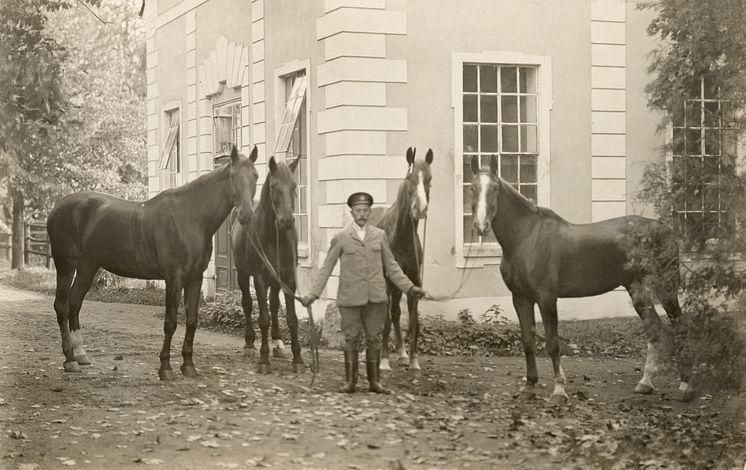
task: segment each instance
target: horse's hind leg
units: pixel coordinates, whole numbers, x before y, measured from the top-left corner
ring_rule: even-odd
[[[643,322],[644,328],[648,337],[646,358],[643,372],[643,376],[635,387],[634,392],[642,394],[650,394],[654,389],[652,379],[658,368],[658,351],[661,329],[661,321],[655,309],[652,298],[648,290],[640,284],[637,284],[627,287],[628,292],[632,300],[634,308]]]
[[[79,314],[83,300],[89,289],[98,270],[98,266],[96,266],[81,260],[78,265],[74,281],[71,288],[69,300],[69,321],[70,337],[76,362],[80,365],[89,365],[90,362],[84,349],[82,335],[80,329]]]
[[[691,401],[694,397],[694,393],[690,385],[693,365],[693,360],[691,352],[687,346],[686,336],[686,326],[682,320],[682,314],[678,299],[675,293],[658,294],[663,307],[671,321],[674,331],[674,340],[676,356],[678,361],[680,377],[681,381],[679,386],[679,390],[682,394],[680,399],[684,401]]]
[[[239,269],[237,275],[238,283],[242,293],[242,305],[245,319],[244,330],[245,335],[244,356],[249,357],[255,357],[255,347],[254,343],[255,339],[255,334],[252,321],[253,302],[250,290],[250,275]]]
[[[280,358],[287,358],[287,354],[285,352],[284,344],[281,337],[279,326],[278,311],[279,313],[280,304],[279,295],[280,289],[279,285],[273,282],[269,289],[269,304],[271,324],[271,337],[273,345],[272,352],[273,357]]]
[[[171,368],[170,361],[170,353],[172,337],[177,327],[177,312],[182,292],[182,281],[176,275],[172,278],[166,280],[166,297],[165,301],[166,305],[166,311],[164,321],[164,342],[159,356],[160,358],[159,379],[165,381],[169,381],[174,380],[174,375]]]
[[[394,287],[391,291],[390,301],[391,315],[391,321],[393,326],[394,332],[395,348],[399,355],[398,363],[409,362],[409,355],[403,340],[400,323],[401,315],[401,306],[400,304],[402,293],[398,288]]]
[[[263,374],[267,374],[271,373],[271,367],[269,357],[269,351],[268,336],[270,325],[270,316],[267,310],[267,289],[261,275],[254,277],[254,283],[258,306],[260,311],[258,320],[261,332],[261,336],[260,357],[258,367],[258,373]]]
[[[527,382],[524,391],[530,394],[534,393],[534,388],[538,380],[538,374],[536,365],[535,350],[535,330],[534,301],[514,294],[512,298],[514,307],[518,317],[521,329],[521,338],[525,356],[527,368],[526,378]]]
[[[181,367],[182,374],[187,377],[193,377],[197,375],[193,362],[193,344],[198,322],[198,310],[201,291],[202,279],[202,273],[198,273],[194,278],[187,282],[184,288],[184,298],[186,313],[186,328],[182,351],[183,363]]]
[[[293,355],[293,372],[299,373],[305,371],[305,365],[301,355],[301,348],[298,336],[298,320],[295,308],[295,299],[292,293],[285,293],[286,315],[287,323],[291,338],[291,348]],[[292,281],[287,284],[294,293],[296,287]]]
[[[421,370],[416,354],[417,354],[417,345],[419,329],[418,300],[416,296],[411,295],[407,295],[408,312],[409,316],[408,329],[408,340],[410,347],[410,357],[409,366],[411,370]]]
[[[79,365],[76,361],[70,336],[69,325],[69,316],[70,308],[69,301],[71,286],[75,272],[75,267],[73,263],[66,260],[62,261],[59,256],[55,259],[56,275],[56,291],[54,305],[61,336],[63,354],[65,355],[64,370],[68,372],[76,372],[80,371]]]
[[[550,356],[552,361],[555,380],[555,384],[552,396],[553,400],[562,402],[569,400],[564,387],[566,382],[566,378],[560,362],[560,353],[558,331],[558,315],[556,303],[556,297],[549,297],[551,298],[541,299],[539,305],[545,331],[547,352]]]

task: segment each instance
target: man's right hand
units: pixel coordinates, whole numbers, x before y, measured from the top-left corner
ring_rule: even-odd
[[[302,297],[301,302],[304,306],[305,307],[309,307],[317,298],[316,296],[312,294],[308,294],[308,295]]]

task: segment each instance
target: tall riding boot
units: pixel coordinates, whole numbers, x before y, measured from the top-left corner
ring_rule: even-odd
[[[380,382],[380,374],[379,370],[380,360],[380,352],[376,349],[368,348],[366,351],[366,370],[369,383],[369,390],[372,392],[382,394],[389,394],[391,392],[383,387]]]
[[[344,386],[339,389],[339,393],[353,393],[355,392],[358,375],[358,350],[344,350],[345,372],[346,382]]]

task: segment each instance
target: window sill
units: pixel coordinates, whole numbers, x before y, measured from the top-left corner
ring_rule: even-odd
[[[498,243],[486,244],[469,244],[467,243],[462,246],[462,251],[456,262],[457,268],[465,269],[468,268],[480,268],[489,265],[494,265],[499,263],[502,256],[502,250]]]
[[[298,254],[297,264],[304,267],[310,267],[311,263],[310,250],[308,244],[303,243],[299,243],[297,248]]]

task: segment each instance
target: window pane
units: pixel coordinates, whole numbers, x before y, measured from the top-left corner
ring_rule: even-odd
[[[502,150],[505,152],[516,152],[519,150],[518,141],[518,130],[517,126],[502,126]]]
[[[479,67],[480,71],[480,92],[487,93],[497,93],[497,67],[490,65],[482,65]]]
[[[701,148],[700,144],[701,142],[700,133],[700,129],[686,129],[686,155],[701,155]]]
[[[480,126],[481,134],[481,143],[480,152],[498,152],[498,126],[486,126],[482,125],[484,126]]]
[[[719,188],[716,186],[705,186],[703,197],[704,201],[704,210],[709,211],[719,211]]]
[[[716,86],[714,86],[714,82],[711,80],[704,79],[704,99],[718,99],[718,90]]]
[[[720,117],[719,102],[705,102],[704,105],[704,125],[708,127],[720,127]]]
[[[701,105],[699,101],[691,101],[686,103],[686,121],[685,125],[688,127],[700,127],[702,119],[701,114]]]
[[[500,176],[505,180],[510,183],[518,183],[518,155],[502,155],[500,159]]]
[[[474,230],[472,239],[473,219],[472,215],[464,215],[463,218],[463,227],[462,225],[463,233],[464,243],[476,242],[477,242],[478,236]]]
[[[464,134],[463,138],[464,150],[466,152],[478,152],[478,129],[476,125],[464,125]]]
[[[517,67],[501,67],[501,93],[517,93]]]
[[[719,183],[719,162],[717,157],[705,157],[703,160],[703,183]]]
[[[537,130],[536,126],[520,126],[521,148],[520,147],[521,152],[537,153]]]
[[[720,131],[715,129],[704,129],[705,139],[705,154],[710,155],[720,155]]]
[[[698,212],[702,210],[702,194],[698,186],[690,185],[686,187],[686,205],[687,211],[698,211]]]
[[[536,93],[536,68],[530,68],[522,67],[519,72],[520,74],[520,93]]]
[[[463,187],[463,212],[465,215],[471,213],[472,193],[471,184],[464,184]]]
[[[463,162],[463,181],[465,184],[471,182],[474,176],[471,169],[471,160],[479,158],[475,155],[464,155]]]
[[[517,96],[501,96],[501,107],[502,117],[501,115],[502,122],[508,122],[513,123],[518,122]]]
[[[520,183],[537,183],[537,167],[536,156],[522,155],[520,158]]]
[[[536,108],[536,96],[520,96],[520,122],[529,123],[537,123]]]
[[[477,67],[473,65],[464,65],[463,74],[463,85],[464,91],[473,92],[477,92]]]
[[[674,155],[683,155],[685,146],[684,130],[680,128],[674,128],[672,138],[672,150]]]
[[[537,186],[535,185],[520,185],[520,193],[527,198],[532,200],[532,201],[536,202],[537,196]]]
[[[498,114],[497,111],[497,95],[481,95],[480,99],[480,103],[481,117],[480,115],[481,122],[497,123]]]
[[[478,114],[477,103],[478,95],[475,94],[471,95],[463,95],[463,122],[478,122]]]

